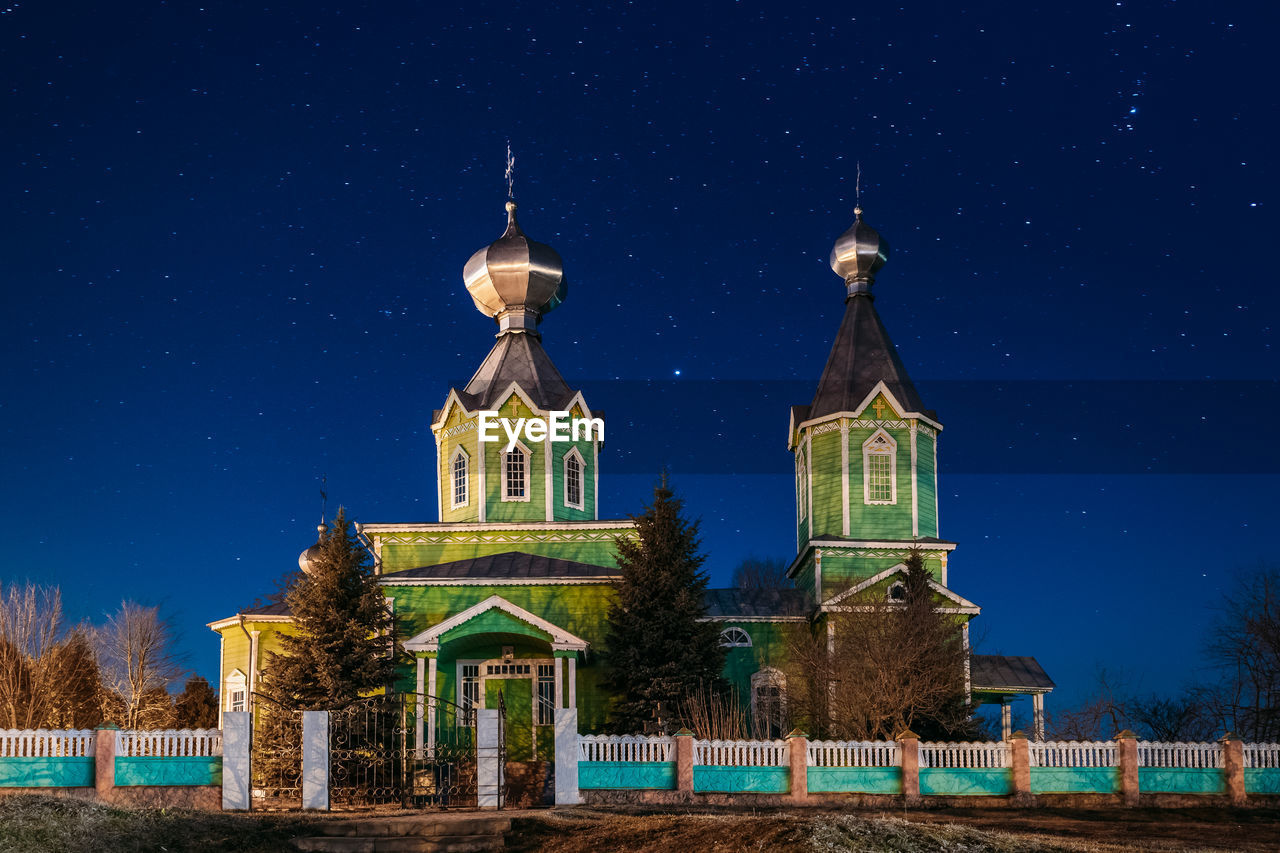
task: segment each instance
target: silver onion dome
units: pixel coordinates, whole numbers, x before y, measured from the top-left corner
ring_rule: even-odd
[[[877,273],[889,258],[889,245],[877,231],[863,221],[861,207],[855,207],[855,222],[837,238],[830,255],[830,266],[847,284],[847,295],[852,296],[858,293],[869,293]]]
[[[515,201],[507,201],[508,222],[506,230],[498,240],[474,253],[465,266],[463,273],[465,285],[480,312],[497,320],[501,333],[509,331],[535,331],[541,316],[553,309],[565,299],[567,288],[561,258],[552,247],[526,238],[517,221]]]
[[[321,550],[322,543],[328,530],[327,525],[322,522],[317,528],[318,537],[317,543],[308,548],[301,553],[298,560],[299,568],[305,573],[310,574],[315,566],[316,561]]]

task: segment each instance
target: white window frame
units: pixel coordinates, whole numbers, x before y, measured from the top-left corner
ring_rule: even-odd
[[[507,468],[508,452],[504,449],[499,450],[501,485],[501,494],[500,498],[502,502],[527,502],[531,501],[532,485],[532,477],[531,454],[528,448],[517,442],[511,453],[518,453],[523,456],[524,482],[523,496],[509,497],[510,490],[509,473]]]
[[[574,509],[583,510],[585,506],[585,478],[586,468],[584,458],[575,446],[565,454],[562,461],[563,479],[563,501],[565,506]],[[570,478],[570,460],[576,460],[578,467],[578,492],[579,500],[575,503],[570,500],[569,486]]]
[[[721,631],[719,645],[724,648],[748,648],[752,647],[752,640],[748,632],[743,628],[736,626],[732,626]]]
[[[808,501],[806,492],[807,484],[807,471],[806,467],[807,461],[803,447],[797,454],[796,490],[799,509],[799,521],[804,521],[807,517]]]
[[[863,458],[864,502],[868,505],[893,505],[897,503],[897,443],[889,433],[883,429],[879,429],[862,444]],[[889,461],[889,474],[890,496],[889,500],[871,499],[871,461],[873,457],[887,457]]]
[[[243,671],[236,669],[225,678],[223,687],[224,691],[224,711],[248,711],[248,694],[247,677]],[[243,706],[237,709],[235,705],[235,696],[237,692],[241,693]]]
[[[449,474],[451,509],[458,509],[469,505],[470,489],[470,456],[463,447],[459,446],[450,458],[449,465]],[[462,484],[463,500],[457,501],[458,487],[456,465],[460,456],[463,461]]]
[[[906,599],[906,586],[903,581],[898,580],[891,583],[886,590],[886,600],[891,603],[903,603]],[[902,590],[901,597],[895,597],[894,590]]]

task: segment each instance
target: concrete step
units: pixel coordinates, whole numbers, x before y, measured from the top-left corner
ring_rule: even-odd
[[[501,850],[504,846],[504,837],[500,834],[474,834],[470,835],[439,835],[427,837],[402,836],[358,837],[325,836],[293,839],[293,846],[305,853],[478,853]]]
[[[475,815],[414,815],[401,817],[333,821],[321,827],[320,831],[327,836],[360,837],[395,837],[412,836],[427,837],[444,835],[501,834],[511,830],[511,818]]]

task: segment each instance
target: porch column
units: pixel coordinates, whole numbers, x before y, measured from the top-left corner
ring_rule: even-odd
[[[1001,696],[1001,721],[1002,741],[1006,742],[1009,741],[1011,734],[1011,698],[1008,696]]]
[[[567,707],[573,709],[577,709],[576,696],[576,651],[568,659],[568,702]]]
[[[1033,705],[1033,738],[1038,741],[1043,741],[1045,737],[1044,693],[1036,693],[1032,695]]]
[[[424,722],[424,703],[423,699],[424,687],[424,660],[422,654],[418,653],[416,657],[415,704],[415,738],[414,742],[415,748],[414,756],[418,759],[423,758]]]
[[[557,655],[554,660],[554,709],[560,709],[565,707],[565,698],[563,690],[563,659]]]
[[[437,705],[433,698],[428,701],[427,722],[428,729],[427,736],[428,748],[435,750]],[[427,689],[429,697],[435,697],[437,693],[437,653],[428,653],[427,661],[428,669],[428,680]]]

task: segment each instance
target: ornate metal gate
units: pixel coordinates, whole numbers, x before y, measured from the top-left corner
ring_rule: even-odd
[[[267,696],[255,693],[250,759],[251,796],[250,807],[254,810],[300,809],[301,805],[302,751],[302,716],[300,711],[284,708]]]
[[[475,712],[439,698],[415,693],[396,693],[359,700],[329,713],[330,757],[330,803],[335,808],[392,805],[403,807],[475,807],[477,794]]]

